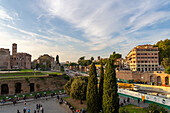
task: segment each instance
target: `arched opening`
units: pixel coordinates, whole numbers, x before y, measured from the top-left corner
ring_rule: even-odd
[[[165,77],[165,85],[169,85],[169,77],[167,77],[169,76]]]
[[[150,82],[154,83],[152,82],[154,82],[154,78],[152,74],[150,77]]]
[[[30,92],[34,92],[34,83],[30,83]]]
[[[162,85],[162,81],[160,76],[157,76],[157,85]]]
[[[9,94],[9,91],[8,84],[2,84],[1,87],[1,92],[2,96],[4,94]]]
[[[16,83],[15,86],[15,93],[21,93],[21,83]]]

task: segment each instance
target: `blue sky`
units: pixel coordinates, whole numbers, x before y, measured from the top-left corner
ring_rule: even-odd
[[[55,57],[58,54],[60,57],[60,61],[77,61],[79,57],[86,56],[86,58],[90,58],[92,55],[95,59],[99,56],[103,57],[107,57],[114,51],[121,53],[125,57],[130,50],[134,47],[138,45],[145,44],[153,44],[160,40],[170,39],[170,0],[101,0],[0,0],[0,48],[11,48],[13,42],[18,43],[18,52],[29,52],[32,56],[32,60],[36,58],[41,55],[46,53]]]

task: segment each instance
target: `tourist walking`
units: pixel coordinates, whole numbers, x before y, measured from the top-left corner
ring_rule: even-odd
[[[24,113],[26,113],[26,109],[24,107],[23,112]]]
[[[26,105],[26,102],[24,100],[24,105]]]
[[[37,103],[36,105],[36,109],[39,109],[39,105]]]
[[[18,109],[17,112],[18,113],[20,113]]]
[[[28,109],[28,113],[30,113],[30,109]]]
[[[138,100],[138,104],[139,104],[140,100],[139,98]]]
[[[36,113],[36,110],[34,110],[34,113]]]
[[[41,113],[44,113],[44,109],[42,107]]]

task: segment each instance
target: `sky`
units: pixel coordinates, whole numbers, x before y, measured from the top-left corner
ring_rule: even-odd
[[[147,44],[154,44],[158,41],[168,39],[170,39],[170,0],[0,0],[0,48],[9,48],[11,52],[12,43],[18,43],[18,52],[26,52],[32,55],[32,60],[33,60],[44,54],[48,54],[54,57],[58,54],[61,62],[68,61],[77,61],[81,56],[85,56],[86,60],[93,56],[96,60],[98,55],[103,58],[107,57],[115,51],[121,54],[124,58],[131,49],[138,45]]]

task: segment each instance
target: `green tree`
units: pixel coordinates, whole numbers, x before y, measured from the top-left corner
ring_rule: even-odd
[[[170,74],[170,66],[166,68],[165,72],[168,74]]]
[[[110,57],[113,61],[114,60],[121,58],[123,56],[120,54],[115,52],[114,51],[112,55],[110,55]]]
[[[116,74],[114,66],[113,60],[109,58],[106,65],[106,69],[104,77],[103,93],[103,112],[106,113],[119,113],[119,97],[117,91],[118,91],[117,86]]]
[[[86,99],[87,84],[87,79],[86,81],[85,77],[78,77],[76,78],[75,78],[71,85],[71,90],[70,95],[72,98],[80,100],[80,103],[82,103],[82,100]]]
[[[72,83],[74,79],[75,78],[71,78],[66,84],[64,87],[65,92],[69,95],[70,95],[71,87]]]
[[[100,76],[99,89],[99,109],[102,110],[102,106],[103,94],[103,85],[104,75],[104,71],[102,63],[101,62],[100,72]]]
[[[91,61],[95,60],[94,59],[94,57],[91,57]]]
[[[159,51],[159,64],[160,62],[160,65],[163,60],[163,58],[170,58],[170,51],[169,53],[170,49],[170,40],[168,39],[163,40],[165,41],[160,40],[162,41],[158,41],[155,45],[152,46],[157,47],[158,47]]]
[[[96,68],[94,63],[92,63],[89,75],[88,82],[86,97],[87,105],[87,109],[88,113],[97,113],[99,112],[98,107],[98,97],[97,82],[97,77]]]
[[[165,69],[170,66],[170,58],[163,58],[163,62],[162,60],[161,64]]]
[[[160,112],[164,113],[168,113],[168,111],[165,111],[167,110],[163,107],[156,104],[151,104],[146,108],[146,112],[149,113],[162,113]]]

